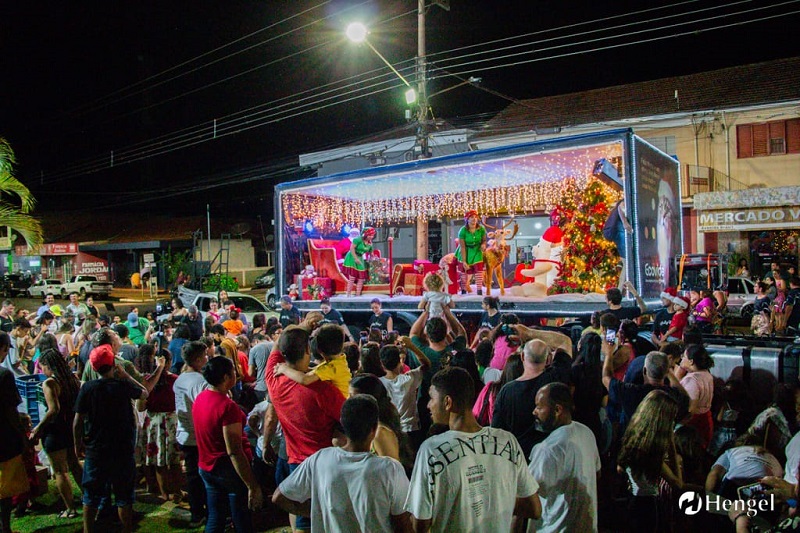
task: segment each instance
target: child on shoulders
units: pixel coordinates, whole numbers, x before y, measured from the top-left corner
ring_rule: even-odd
[[[429,319],[435,317],[443,317],[445,306],[453,308],[454,304],[450,295],[444,291],[444,280],[440,274],[431,272],[426,275],[423,281],[424,290],[423,297],[418,306],[419,309],[425,309],[426,305],[428,306]]]
[[[324,359],[322,363],[305,373],[290,367],[284,363],[277,364],[274,371],[276,376],[282,375],[304,386],[308,386],[318,381],[329,381],[342,393],[345,398],[349,397],[349,384],[351,375],[346,358],[343,353],[344,335],[338,324],[325,324],[319,328],[315,339],[317,352]]]

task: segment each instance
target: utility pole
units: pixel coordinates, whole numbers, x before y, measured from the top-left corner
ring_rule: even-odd
[[[415,158],[430,158],[428,136],[429,131],[428,124],[428,108],[426,84],[426,30],[425,25],[426,13],[425,0],[418,0],[418,46],[416,64],[417,95],[418,103],[416,135],[415,153],[418,150],[420,152],[415,154]]]

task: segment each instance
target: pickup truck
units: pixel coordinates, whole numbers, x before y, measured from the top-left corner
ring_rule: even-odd
[[[63,297],[73,292],[77,292],[82,298],[87,295],[91,295],[103,297],[107,297],[113,289],[113,283],[104,281],[98,281],[96,276],[86,275],[79,275],[73,277],[62,286],[61,293]]]

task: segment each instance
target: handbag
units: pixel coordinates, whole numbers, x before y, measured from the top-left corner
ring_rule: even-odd
[[[29,482],[22,455],[18,455],[8,460],[0,463],[0,499],[8,498],[28,492],[30,487]]]

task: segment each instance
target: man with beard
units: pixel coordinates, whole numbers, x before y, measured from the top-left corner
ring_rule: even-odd
[[[597,508],[598,504],[597,485],[601,464],[594,434],[587,426],[572,420],[573,400],[568,386],[562,383],[554,382],[543,386],[536,395],[536,406],[534,412],[536,429],[547,434],[546,439],[535,446],[531,452],[529,470],[539,485],[539,496],[542,502],[542,517],[536,524],[536,531],[542,532],[571,531],[597,531]]]

